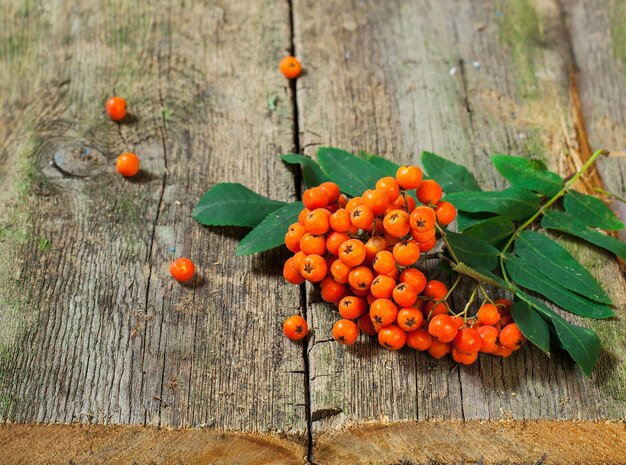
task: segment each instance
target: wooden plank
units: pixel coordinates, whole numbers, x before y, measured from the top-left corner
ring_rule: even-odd
[[[222,2],[154,2],[150,6],[114,0],[103,4],[82,0],[44,5],[10,1],[0,5],[0,105],[1,109],[0,208],[0,418],[21,421],[78,421],[165,425],[213,425],[225,429],[306,431],[303,352],[300,345],[288,342],[279,331],[282,320],[299,308],[300,294],[277,278],[280,253],[270,253],[251,258],[234,258],[234,246],[245,232],[227,228],[208,230],[197,225],[189,214],[202,193],[218,181],[241,182],[260,193],[282,200],[294,199],[294,178],[274,155],[293,150],[292,110],[288,87],[275,65],[290,46],[288,4],[282,1]],[[168,262],[182,254],[196,260],[200,279],[190,286],[177,285],[169,276]],[[104,99],[115,92],[126,97],[135,121],[118,127],[104,115]],[[121,179],[111,165],[121,150],[137,151],[144,171],[136,180]],[[80,158],[80,147],[89,148],[94,159]]]
[[[35,463],[58,464],[78,463],[84,464],[119,463],[150,464],[161,463],[208,464],[226,464],[230,463],[258,465],[267,464],[295,465],[305,463],[306,447],[290,438],[281,437],[276,435],[226,432],[212,429],[164,429],[149,427],[86,425],[44,425],[0,424],[0,448],[4,464],[18,464]]]
[[[311,155],[320,144],[378,153],[400,162],[417,161],[418,151],[429,150],[470,166],[485,189],[504,185],[487,160],[490,153],[506,153],[543,158],[551,167],[564,175],[570,174],[571,156],[578,146],[570,113],[569,75],[570,57],[567,37],[558,3],[550,1],[532,2],[458,2],[448,1],[332,2],[294,1],[295,47],[307,70],[297,87],[301,144]],[[483,356],[475,366],[458,368],[450,361],[439,362],[411,352],[389,353],[364,340],[348,350],[329,342],[332,324],[338,316],[313,293],[310,297],[309,318],[315,334],[309,348],[313,429],[317,432],[330,430],[341,424],[379,418],[397,420],[514,418],[519,419],[553,418],[566,419],[623,418],[625,413],[623,376],[614,368],[624,360],[617,334],[623,334],[623,321],[594,322],[606,348],[593,378],[587,380],[568,357],[558,350],[550,359],[529,346],[505,361]],[[617,266],[609,258],[574,241],[563,242],[593,265],[594,273],[608,289],[621,315],[625,307],[626,290]]]

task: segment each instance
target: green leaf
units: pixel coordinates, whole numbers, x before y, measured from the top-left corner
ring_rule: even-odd
[[[284,243],[284,238],[288,228],[292,224],[297,222],[299,214],[303,208],[302,202],[294,202],[296,203],[286,204],[281,208],[271,213],[247,235],[241,240],[236,249],[236,255],[241,256],[256,253],[278,247]]]
[[[564,198],[564,207],[567,212],[585,224],[589,226],[606,230],[620,230],[625,228],[624,224],[618,219],[613,211],[603,202],[599,199],[595,197],[574,191],[569,191]]]
[[[539,233],[530,231],[523,231],[515,242],[515,251],[518,256],[529,263],[552,281],[570,290],[593,300],[606,304],[612,303],[602,288],[589,271],[576,261],[567,250],[548,237]]]
[[[512,305],[511,314],[514,321],[518,326],[526,338],[548,355],[550,355],[550,336],[548,326],[542,317],[527,303],[523,301],[517,301]]]
[[[385,158],[375,155],[367,153],[363,151],[359,151],[358,154],[359,157],[367,161],[378,169],[382,172],[387,176],[395,177],[397,170],[401,166]]]
[[[446,234],[448,242],[460,261],[471,267],[478,267],[491,270],[497,265],[499,251],[487,242],[483,240],[448,231]]]
[[[505,155],[493,155],[492,162],[498,171],[510,182],[512,186],[532,190],[551,197],[557,194],[563,186],[563,180],[558,174],[548,170],[543,162],[539,160]]]
[[[539,208],[540,200],[539,196],[529,190],[517,188],[509,188],[503,191],[498,191],[482,192],[474,191],[458,192],[447,195],[445,199],[455,205],[458,210],[475,213],[482,212],[486,212],[495,213],[516,220],[522,220],[528,218]]]
[[[600,340],[593,330],[571,324],[539,300],[519,290],[515,293],[519,298],[527,302],[547,319],[551,322],[555,329],[556,334],[562,346],[582,369],[587,376],[591,376],[599,355],[600,349]]]
[[[507,241],[514,231],[515,227],[513,223],[509,218],[498,216],[496,216],[475,225],[463,231],[463,235],[466,236],[484,240],[499,249],[504,246]]]
[[[451,193],[463,191],[481,191],[473,175],[464,166],[454,163],[431,152],[423,151],[421,154],[421,161],[429,177],[438,182],[441,186],[444,192]]]
[[[495,216],[491,213],[471,213],[458,210],[457,213],[457,228],[459,232],[463,231],[470,227],[475,225],[481,223],[486,220]]]
[[[318,186],[323,183],[329,181],[329,177],[322,169],[316,161],[304,155],[298,154],[287,154],[281,155],[281,159],[286,163],[291,164],[297,164],[301,166],[305,183],[308,188]]]
[[[578,315],[591,318],[606,318],[614,315],[612,309],[604,305],[599,304],[584,297],[574,293],[568,290],[551,280],[538,269],[533,266],[532,262],[519,258],[513,256],[509,256],[506,261],[506,268],[511,278],[516,284],[541,294],[562,308]]]
[[[626,260],[626,244],[618,240],[591,229],[587,227],[584,223],[567,213],[551,210],[546,213],[542,219],[541,226],[547,229],[552,229],[567,233],[580,238],[599,247],[607,250]]]
[[[192,216],[203,225],[222,226],[233,226],[254,227],[269,214],[286,204],[285,202],[270,200],[237,183],[219,183],[204,194],[192,212]]]
[[[362,195],[365,190],[374,188],[376,181],[382,177],[387,175],[378,168],[367,161],[348,152],[339,149],[328,147],[320,147],[317,153],[317,157],[322,168],[329,176],[331,180],[338,184],[342,192],[354,197]]]

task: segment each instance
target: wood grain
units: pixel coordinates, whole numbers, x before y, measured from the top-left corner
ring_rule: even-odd
[[[567,35],[557,2],[427,2],[316,2],[300,0],[294,2],[296,51],[307,65],[307,74],[297,82],[301,145],[312,155],[317,144],[331,145],[377,153],[403,163],[416,162],[420,150],[428,150],[470,166],[485,189],[504,185],[490,165],[488,155],[495,152],[540,157],[565,176],[570,173],[577,142],[570,113],[569,74],[570,58]],[[530,346],[507,360],[482,357],[477,365],[459,369],[450,361],[438,362],[408,351],[390,353],[364,341],[347,350],[327,342],[336,314],[313,293],[309,295],[310,322],[316,333],[310,347],[311,407],[314,431],[326,431],[344,423],[367,419],[420,420],[436,418],[479,419],[509,418],[524,419],[551,418],[567,419],[624,418],[624,381],[618,368],[625,356],[612,332],[622,333],[626,290],[619,269],[608,257],[568,240],[565,244],[592,263],[595,274],[608,288],[618,308],[618,321],[596,323],[606,350],[593,379],[587,380],[562,352],[556,351],[550,360]]]
[[[249,431],[284,430],[302,434],[306,428],[302,346],[288,342],[277,329],[286,316],[298,310],[300,294],[279,280],[281,255],[278,251],[251,258],[234,258],[234,246],[245,230],[202,228],[189,216],[202,193],[218,181],[241,182],[260,193],[281,200],[294,199],[294,177],[275,155],[293,150],[293,120],[288,86],[276,70],[276,64],[290,46],[288,5],[284,2],[155,2],[149,5],[116,1],[99,3],[85,0],[30,4],[19,1],[2,2],[0,17],[4,26],[0,42],[1,171],[2,201],[0,208],[1,245],[0,296],[0,418],[23,421],[75,421],[164,425],[209,425]],[[177,285],[169,276],[168,263],[183,254],[196,261],[200,278],[190,286]],[[115,173],[111,162],[123,150],[135,151],[142,160],[142,173],[136,180],[123,179]],[[104,99],[114,93],[127,97],[132,118],[129,124],[116,125],[104,115]],[[79,148],[91,148],[90,157],[80,156]],[[268,108],[268,99],[275,99],[276,107]]]

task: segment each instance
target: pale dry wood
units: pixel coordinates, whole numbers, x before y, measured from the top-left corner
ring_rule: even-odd
[[[294,199],[294,175],[276,159],[276,154],[293,150],[292,109],[288,87],[275,66],[290,46],[288,5],[285,1],[219,2],[94,2],[85,0],[46,3],[2,2],[0,9],[0,114],[2,204],[0,208],[0,418],[23,421],[85,421],[161,425],[207,425],[240,430],[287,430],[297,434],[306,431],[303,348],[286,340],[278,329],[286,316],[298,311],[300,292],[279,280],[281,253],[273,252],[250,258],[235,258],[234,249],[244,230],[201,228],[189,215],[203,192],[219,181],[241,182],[256,191],[282,201]],[[125,96],[137,121],[117,127],[104,113],[104,98],[115,93]],[[200,280],[190,285],[180,286],[169,277],[168,262],[183,254],[195,260]],[[142,160],[143,173],[135,180],[124,180],[114,172],[113,159],[123,150],[134,150]],[[91,148],[94,160],[81,159],[75,151],[77,143]]]
[[[306,75],[297,82],[301,146],[311,155],[319,144],[377,153],[403,163],[416,162],[419,151],[429,150],[471,167],[484,189],[505,184],[489,164],[488,154],[501,153],[539,157],[564,175],[571,174],[570,147],[577,145],[571,120],[568,72],[571,59],[561,12],[557,2],[405,2],[317,2],[298,0],[294,2],[296,51],[306,65]],[[315,294],[310,295],[309,320],[316,333],[309,348],[313,431],[324,431],[346,422],[383,418],[393,420],[445,418],[450,419],[540,418],[583,419],[624,417],[624,387],[619,366],[625,355],[613,348],[622,329],[626,292],[619,270],[608,256],[593,252],[594,273],[607,287],[617,306],[619,319],[594,324],[606,346],[593,379],[586,379],[567,356],[557,349],[550,360],[529,345],[509,359],[482,357],[476,366],[457,368],[452,361],[435,361],[422,354],[408,352],[390,353],[365,340],[348,349],[329,343],[331,325],[339,316]],[[456,306],[463,305],[463,298],[456,298]],[[571,248],[587,248],[567,242]]]

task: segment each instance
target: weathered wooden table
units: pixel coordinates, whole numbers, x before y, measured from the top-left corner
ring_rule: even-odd
[[[280,278],[282,251],[237,259],[233,249],[245,230],[201,228],[189,214],[202,193],[218,181],[240,182],[275,199],[292,200],[299,189],[294,172],[276,157],[287,152],[313,153],[320,144],[378,153],[399,162],[417,161],[419,150],[429,150],[470,165],[484,188],[498,185],[487,155],[498,152],[538,157],[566,176],[598,147],[622,151],[626,145],[626,3],[620,0],[423,1],[199,0],[141,2],[77,0],[39,2],[4,0],[0,5],[0,416],[9,422],[0,427],[0,462],[134,463],[316,463],[534,463],[626,463],[626,347],[626,290],[624,275],[612,257],[571,240],[562,241],[607,288],[619,315],[610,321],[584,321],[599,333],[604,349],[593,377],[588,380],[565,354],[557,352],[549,359],[529,345],[509,359],[482,359],[473,367],[456,368],[452,361],[438,362],[408,349],[394,354],[366,341],[348,349],[328,342],[334,312],[313,292],[301,293]],[[625,158],[603,159],[581,189],[597,184],[626,197]],[[203,281],[193,287],[177,285],[168,275],[168,262],[181,254],[195,259]],[[295,310],[304,313],[314,331],[307,348],[282,336],[281,321]],[[124,149],[140,155],[145,173],[132,182],[115,175],[112,161]],[[127,97],[135,122],[118,126],[106,118],[103,101],[113,93]],[[302,60],[305,72],[292,89],[276,69],[279,59],[291,51]],[[173,431],[144,427],[202,427]],[[42,423],[81,423],[73,426],[35,426]],[[99,425],[142,425],[138,429]]]

